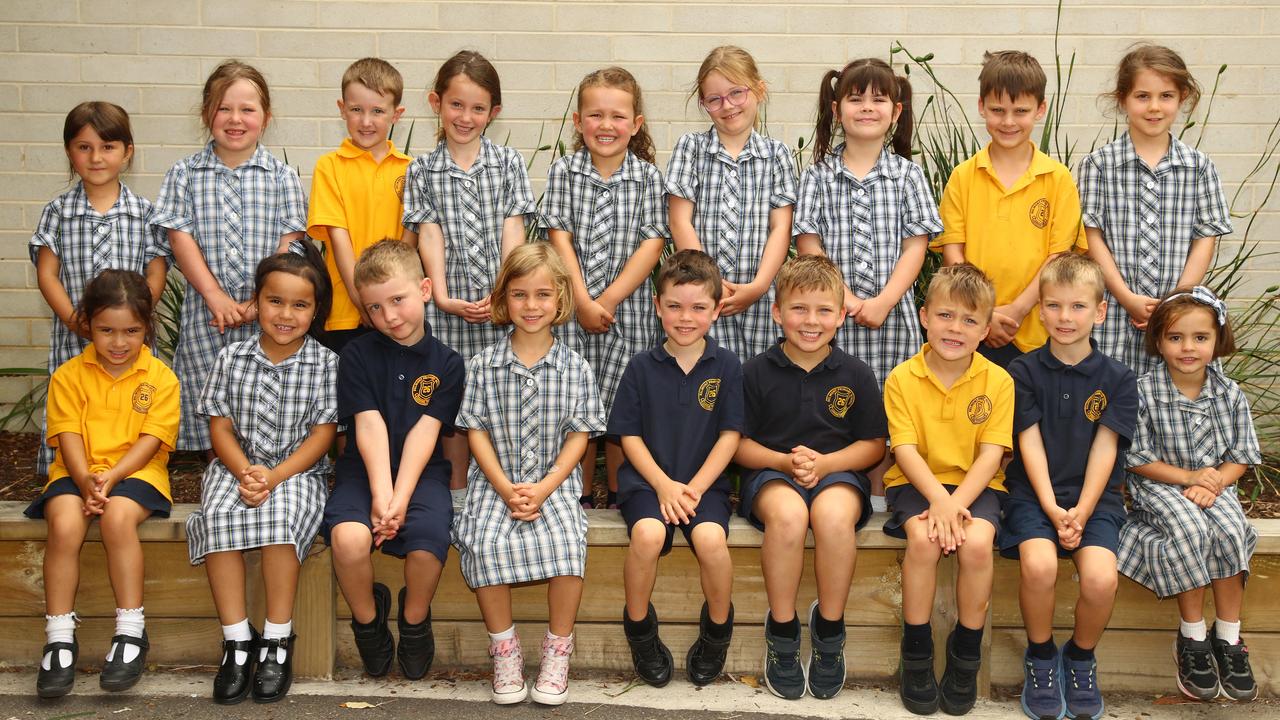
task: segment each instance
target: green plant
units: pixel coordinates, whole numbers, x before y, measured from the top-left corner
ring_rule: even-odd
[[[155,348],[157,356],[172,366],[179,335],[181,313],[185,291],[185,281],[175,266],[166,277],[164,290],[155,308],[153,318],[155,333]]]
[[[20,430],[36,425],[36,417],[44,407],[48,387],[49,373],[46,368],[34,368],[12,367],[0,369],[0,377],[15,378],[29,378],[33,379],[31,388],[10,404],[8,409],[0,418],[0,429],[9,429]]]

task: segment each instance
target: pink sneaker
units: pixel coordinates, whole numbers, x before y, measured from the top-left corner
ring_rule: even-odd
[[[523,675],[524,661],[519,636],[508,639],[490,643],[489,653],[493,660],[493,674],[491,698],[494,703],[501,705],[523,702],[528,696],[528,688]]]
[[[568,700],[568,680],[569,660],[575,646],[572,635],[566,638],[552,636],[548,633],[544,638],[542,645],[542,658],[540,672],[530,695],[532,700],[538,703],[548,705],[560,705]]]

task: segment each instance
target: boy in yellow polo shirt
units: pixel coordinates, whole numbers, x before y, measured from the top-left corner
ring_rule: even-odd
[[[1051,257],[1085,245],[1078,191],[1067,167],[1041,152],[1030,139],[1036,124],[1045,114],[1046,77],[1037,59],[1021,51],[986,52],[980,78],[979,110],[992,140],[980,151],[954,169],[945,188],[939,209],[945,230],[932,241],[931,248],[942,253],[945,265],[971,262],[988,275],[996,288],[996,302],[989,334],[979,350],[1002,367],[1021,354],[1041,346],[1048,338],[1038,315],[1040,270]]]
[[[379,58],[365,58],[352,63],[343,75],[338,106],[349,134],[338,149],[321,157],[315,168],[309,205],[308,234],[326,245],[326,264],[333,288],[332,308],[325,326],[325,345],[338,354],[351,339],[371,330],[369,319],[352,298],[358,297],[354,283],[354,260],[368,247],[381,239],[392,238],[416,244],[416,234],[402,227],[403,193],[406,171],[413,158],[397,150],[388,138],[392,127],[405,111],[401,104],[404,82],[398,70]]]
[[[883,478],[892,515],[883,528],[886,534],[908,540],[902,567],[902,611],[904,624],[900,695],[906,708],[920,715],[935,712],[940,705],[948,714],[966,714],[974,704],[982,634],[992,587],[994,542],[1006,493],[1001,463],[1012,447],[1014,384],[1006,371],[974,351],[987,335],[995,302],[995,289],[982,271],[968,263],[941,268],[932,278],[920,316],[928,340],[919,353],[892,370],[885,383],[884,397],[894,463]],[[945,671],[940,683],[934,677],[931,614],[936,586],[936,567],[941,556],[956,552],[961,570],[956,589],[959,621],[947,641]]]

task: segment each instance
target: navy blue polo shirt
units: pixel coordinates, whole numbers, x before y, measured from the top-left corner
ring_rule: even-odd
[[[428,323],[424,337],[413,346],[403,346],[379,332],[368,333],[350,341],[343,350],[339,362],[337,395],[339,417],[347,426],[347,444],[337,468],[339,478],[349,474],[367,477],[365,466],[359,452],[353,415],[370,410],[378,411],[387,426],[391,471],[394,480],[403,451],[406,436],[424,414],[438,419],[448,431],[454,426],[465,386],[465,366],[461,357],[434,337]],[[443,456],[441,443],[437,442],[423,476],[447,480],[451,466]]]
[[[839,451],[859,440],[889,437],[882,396],[873,373],[867,364],[849,355],[832,344],[829,356],[808,372],[793,363],[782,350],[782,343],[777,343],[744,364],[744,392],[746,400],[746,436],[773,451],[788,453],[797,445],[803,445],[823,454]],[[865,468],[846,468],[860,472]]]
[[[1090,451],[1099,424],[1112,429],[1119,437],[1118,456],[1111,471],[1107,487],[1096,506],[1122,513],[1123,456],[1134,435],[1139,399],[1135,375],[1128,367],[1100,352],[1095,341],[1090,338],[1092,353],[1075,365],[1066,365],[1051,353],[1048,343],[1012,361],[1007,369],[1015,383],[1014,446],[1013,458],[1006,471],[1006,486],[1012,497],[1039,502],[1025,472],[1017,435],[1038,422],[1045,449],[1052,484],[1059,507],[1070,508],[1078,502]]]
[[[722,432],[743,430],[742,367],[736,355],[707,337],[703,354],[688,375],[661,344],[636,354],[629,362],[619,383],[607,428],[609,436],[639,436],[658,465],[673,480],[687,484],[703,465]],[[637,480],[644,488],[649,486],[637,473],[620,474],[619,503],[637,489]],[[730,486],[723,474],[712,486],[727,492]]]

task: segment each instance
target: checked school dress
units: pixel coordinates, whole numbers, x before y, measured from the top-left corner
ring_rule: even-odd
[[[545,477],[560,452],[568,432],[585,432],[594,436],[605,432],[606,421],[591,367],[560,340],[530,369],[515,356],[507,337],[468,360],[463,404],[457,418],[457,427],[487,431],[504,472],[513,484],[539,482]],[[453,536],[465,581],[472,588],[535,581],[558,576],[582,576],[585,568],[587,520],[579,502],[582,488],[580,469],[576,463],[567,479],[544,501],[539,518],[531,522],[513,519],[507,506],[472,458],[469,467],[467,493],[463,508],[453,516]]]
[[[818,234],[827,255],[840,270],[847,285],[859,298],[870,299],[882,291],[899,261],[903,239],[920,235],[931,236],[944,230],[937,207],[921,167],[886,148],[865,178],[857,179],[842,162],[843,144],[838,145],[825,160],[808,168],[803,175],[792,235]],[[849,317],[837,331],[835,344],[870,366],[882,391],[889,371],[918,352],[922,339],[912,291],[906,292],[877,330],[861,326]]]
[[[200,418],[223,417],[231,420],[236,440],[250,462],[270,468],[279,465],[302,445],[315,425],[337,423],[337,356],[309,335],[297,352],[276,366],[265,356],[256,336],[230,345],[219,354],[200,399],[198,410]],[[237,477],[215,457],[203,475],[200,507],[187,518],[190,563],[201,564],[208,553],[251,549],[271,545],[294,544],[300,562],[305,559],[319,528],[327,496],[328,456],[322,456],[314,466],[280,483],[259,507],[250,507],[240,500]]]
[[[1150,480],[1130,472],[1127,477],[1133,506],[1119,535],[1118,570],[1163,598],[1209,585],[1212,580],[1247,572],[1257,541],[1257,531],[1246,518],[1234,486],[1226,488],[1210,507],[1203,510],[1182,495],[1183,488]],[[1194,401],[1181,394],[1173,384],[1166,366],[1162,363],[1138,381],[1140,400],[1137,427],[1125,464],[1130,468],[1159,461],[1185,469],[1199,469],[1227,462],[1256,466],[1262,458],[1245,393],[1214,364],[1209,365],[1200,396]]]
[[[796,175],[790,149],[782,142],[753,132],[735,161],[721,145],[717,131],[713,127],[706,131],[686,134],[678,140],[668,167],[666,189],[669,194],[694,202],[693,226],[704,251],[715,260],[724,280],[740,284],[754,281],[769,233],[769,214],[773,209],[796,204]],[[712,332],[720,343],[744,361],[766,350],[779,336],[770,314],[774,293],[771,279],[770,289],[748,309],[738,315],[718,318]]]
[[[433,151],[414,160],[406,171],[403,226],[414,231],[423,223],[439,224],[445,243],[445,280],[449,297],[476,302],[491,294],[501,263],[502,230],[506,218],[536,213],[536,206],[522,157],[516,149],[492,143],[488,138],[482,138],[481,149],[473,166],[464,172],[452,159],[443,140]],[[440,310],[434,302],[426,306],[426,317],[438,339],[467,359],[501,339],[504,331],[490,323],[472,324],[460,317]]]
[[[307,230],[307,204],[297,173],[259,144],[251,158],[232,170],[217,157],[211,141],[203,150],[176,163],[165,176],[152,223],[158,227],[187,232],[194,237],[209,269],[222,289],[237,303],[251,299],[254,274],[258,262],[274,253],[283,235]],[[204,450],[211,446],[206,418],[193,411],[219,351],[236,342],[257,337],[257,323],[249,323],[221,334],[210,323],[212,317],[200,293],[187,281],[184,294],[178,343],[173,367],[179,378],[183,408],[178,445],[179,450]],[[166,252],[172,252],[166,239]]]
[[[628,151],[621,167],[606,180],[601,178],[585,148],[560,159],[550,169],[541,217],[545,228],[569,231],[588,292],[596,298],[615,280],[640,244],[653,238],[661,244],[669,234],[666,223],[665,193],[659,169]],[[651,283],[647,280],[618,305],[614,314],[615,322],[606,334],[586,333],[575,319],[557,330],[557,336],[589,363],[599,384],[602,403],[608,415],[622,374],[632,356],[656,343],[660,327],[653,307]]]
[[[1084,157],[1077,174],[1084,227],[1099,228],[1126,285],[1134,292],[1158,299],[1173,290],[1186,264],[1192,239],[1228,234],[1233,230],[1227,205],[1215,167],[1206,155],[1171,136],[1168,153],[1154,168],[1150,168],[1136,153],[1127,131],[1121,137]],[[1144,332],[1133,327],[1126,311],[1109,293],[1104,294],[1110,308],[1102,326],[1095,333],[1101,352],[1129,366],[1139,377],[1153,370],[1160,360],[1146,354],[1143,345]]]

